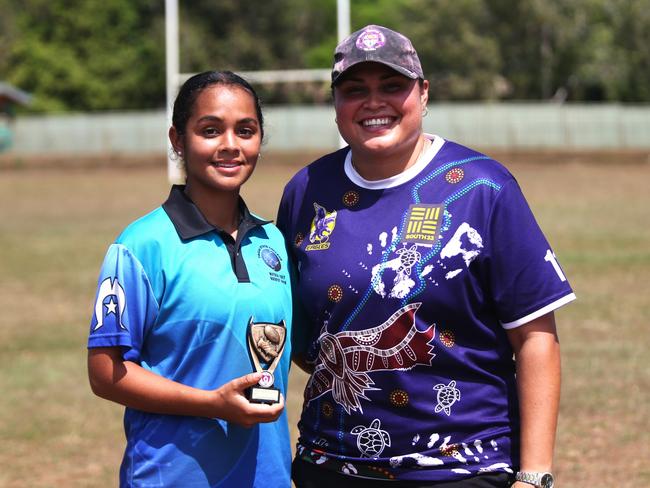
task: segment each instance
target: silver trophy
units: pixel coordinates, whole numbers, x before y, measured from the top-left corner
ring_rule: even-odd
[[[286,326],[284,320],[276,324],[262,322],[256,323],[251,316],[248,326],[247,339],[252,362],[256,371],[263,374],[257,385],[250,388],[247,393],[250,403],[257,403],[274,404],[280,402],[280,390],[274,387],[274,372],[278,364],[284,349],[286,340]]]

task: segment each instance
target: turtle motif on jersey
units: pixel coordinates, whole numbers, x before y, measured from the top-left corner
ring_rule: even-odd
[[[421,257],[421,253],[417,249],[417,245],[415,244],[408,249],[406,247],[398,249],[395,254],[398,254],[400,261],[400,266],[397,272],[402,274],[409,275],[412,267],[420,261]]]
[[[379,419],[374,419],[368,427],[361,425],[354,427],[351,431],[352,434],[357,436],[357,446],[363,457],[376,458],[382,453],[385,447],[391,445],[391,440],[388,432],[380,429],[381,423]]]
[[[449,417],[451,413],[451,407],[455,402],[460,400],[461,396],[460,390],[456,388],[456,384],[455,380],[451,380],[448,385],[441,383],[434,386],[433,389],[437,391],[437,399],[438,403],[435,408],[435,413],[442,411]]]
[[[377,390],[369,374],[378,371],[409,370],[418,365],[430,366],[435,355],[433,351],[433,339],[435,335],[435,324],[417,327],[415,314],[422,303],[413,303],[400,308],[383,323],[375,327],[353,331],[344,331],[333,334],[327,332],[325,324],[318,341],[320,347],[313,372],[305,390],[305,405],[331,391],[334,401],[345,409],[348,414],[352,411],[362,411],[361,400],[367,400],[366,391]]]

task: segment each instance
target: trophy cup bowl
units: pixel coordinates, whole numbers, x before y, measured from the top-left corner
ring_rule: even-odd
[[[274,372],[283,353],[286,341],[286,326],[284,320],[276,324],[265,322],[255,322],[251,316],[247,330],[247,340],[252,361],[255,371],[263,373],[257,385],[247,389],[247,397],[251,403],[275,404],[280,402],[280,390],[274,387]]]

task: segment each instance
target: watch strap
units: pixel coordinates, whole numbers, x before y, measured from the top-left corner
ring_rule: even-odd
[[[529,484],[538,488],[547,488],[541,483],[545,475],[549,475],[552,480],[552,474],[548,472],[530,472],[518,471],[515,476],[515,480]]]

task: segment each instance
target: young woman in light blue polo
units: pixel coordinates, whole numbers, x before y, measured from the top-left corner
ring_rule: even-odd
[[[250,321],[285,325],[285,337],[290,336],[292,313],[288,262],[283,238],[274,225],[252,214],[238,193],[255,169],[263,136],[263,118],[256,93],[246,81],[231,72],[205,72],[191,78],[182,86],[174,105],[173,124],[168,133],[176,154],[185,162],[187,184],[173,187],[165,204],[129,225],[109,248],[101,269],[88,342],[88,365],[91,387],[98,396],[126,405],[124,421],[127,442],[120,473],[120,486],[208,487],[221,486],[290,486],[291,449],[283,395],[276,404],[250,403],[245,392],[263,377],[252,365],[247,336]],[[286,396],[291,346],[288,341],[275,369],[274,387]]]

